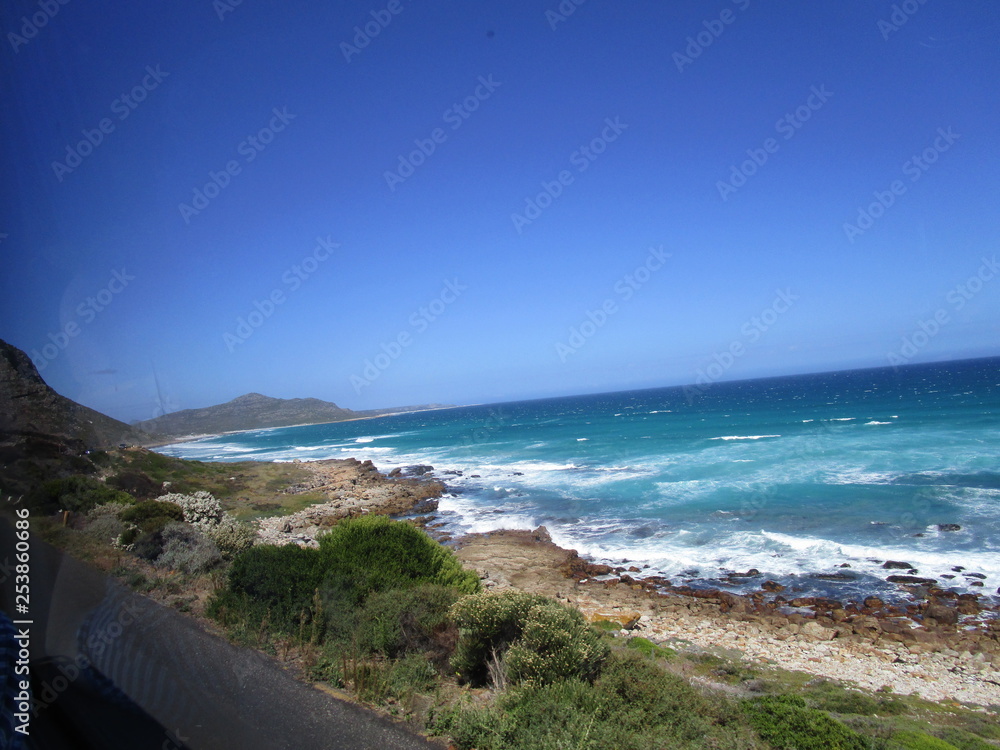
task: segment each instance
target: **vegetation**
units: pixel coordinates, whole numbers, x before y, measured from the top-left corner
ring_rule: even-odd
[[[26,498],[27,504],[37,513],[52,513],[62,510],[78,513],[86,513],[97,505],[112,502],[131,504],[135,499],[126,493],[108,486],[94,477],[76,475],[45,482]]]

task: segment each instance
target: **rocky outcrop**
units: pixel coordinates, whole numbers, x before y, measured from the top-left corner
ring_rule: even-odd
[[[388,477],[380,473],[370,460],[362,462],[352,458],[343,460],[335,459],[301,463],[313,475],[309,481],[299,483],[283,490],[286,494],[323,493],[329,498],[326,502],[319,503],[287,516],[262,519],[259,535],[261,543],[284,545],[293,543],[303,546],[317,546],[316,536],[343,518],[370,513],[386,515],[426,512],[437,508],[437,500],[446,488],[442,483],[433,479]]]

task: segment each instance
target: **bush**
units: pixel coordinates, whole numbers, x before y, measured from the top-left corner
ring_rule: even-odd
[[[315,549],[302,548],[295,545],[282,546],[260,545],[251,548],[235,557],[229,571],[228,584],[231,593],[247,598],[255,617],[262,617],[263,613],[270,612],[270,620],[280,629],[288,631],[297,628],[303,611],[311,611],[313,598],[323,579],[323,571],[319,554]],[[231,606],[237,603],[231,599],[227,601]]]
[[[960,750],[996,750],[996,746],[985,741],[973,734],[957,727],[949,727],[936,731],[936,735],[941,739],[949,743]]]
[[[124,511],[129,509],[132,505],[128,503],[112,501],[95,506],[88,511],[87,515],[88,521],[92,522],[100,518],[110,517],[119,518]]]
[[[393,521],[383,516],[370,515],[344,520],[319,538],[319,550],[324,566],[346,599],[345,603],[355,606],[360,604],[372,593],[427,583],[453,587],[462,593],[472,593],[480,588],[477,573],[464,569],[450,550],[437,543],[422,531],[405,522]]]
[[[893,733],[891,740],[898,745],[909,750],[958,750],[955,745],[917,730],[905,730]]]
[[[897,715],[905,711],[905,705],[898,700],[887,697],[875,698],[864,693],[832,686],[831,688],[817,694],[810,693],[805,696],[813,707],[825,711],[842,714],[863,715],[867,716],[878,715]]]
[[[432,651],[439,660],[448,649],[449,611],[459,596],[454,589],[434,584],[424,584],[405,590],[393,590],[372,594],[366,601],[358,617],[356,630],[358,647],[365,653],[377,653],[393,659],[411,653]]]
[[[220,522],[213,526],[208,527],[207,534],[225,556],[230,557],[250,549],[255,543],[258,531],[248,524],[240,522],[225,513]]]
[[[181,508],[174,503],[157,500],[153,501],[145,501],[138,503],[124,511],[120,516],[122,521],[135,524],[144,531],[149,531],[155,526],[162,527],[168,521],[184,521],[184,514]]]
[[[571,677],[593,679],[608,653],[608,648],[597,631],[587,625],[579,611],[566,607],[548,598],[514,590],[501,592],[486,592],[465,597],[453,606],[451,614],[459,628],[460,638],[451,664],[461,674],[475,684],[485,684],[492,661],[502,658],[509,679],[515,682],[533,682],[544,683]]]
[[[740,725],[739,713],[729,702],[712,703],[684,681],[637,654],[611,655],[601,676],[592,683],[575,679],[518,686],[501,695],[492,706],[478,707],[465,704],[450,707],[435,718],[434,730],[450,734],[458,747],[488,750],[587,748],[591,750],[670,748],[723,748],[733,750],[760,748],[759,741]]]
[[[193,525],[208,527],[218,524],[223,519],[223,511],[220,502],[207,491],[199,491],[190,495],[171,493],[158,497],[159,501],[168,502],[178,505],[183,511],[183,520]]]
[[[114,514],[106,514],[95,517],[88,523],[85,529],[85,533],[92,538],[108,543],[114,543],[122,534],[126,528],[125,524]]]
[[[195,574],[207,571],[221,562],[222,557],[218,548],[212,540],[191,525],[174,521],[165,525],[161,531],[162,551],[154,561],[157,566],[177,570],[190,574]]]
[[[162,493],[162,482],[157,482],[141,471],[125,470],[108,479],[108,484],[129,494],[139,500],[146,500],[155,498]]]
[[[636,636],[628,639],[626,646],[630,649],[634,650],[650,658],[658,658],[669,659],[675,656],[677,652],[673,649],[665,646],[660,646],[645,638]]]
[[[794,750],[867,750],[868,745],[862,737],[820,710],[808,708],[804,699],[797,696],[784,695],[755,698],[743,702],[743,710],[750,724],[764,740],[775,748]]]
[[[78,513],[86,513],[97,505],[111,502],[131,504],[135,501],[130,495],[107,485],[95,478],[83,476],[71,476],[64,478],[47,481],[29,495],[27,501],[30,507],[41,513],[51,513],[61,510],[65,510]]]

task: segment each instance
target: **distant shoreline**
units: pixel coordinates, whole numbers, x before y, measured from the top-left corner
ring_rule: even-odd
[[[311,422],[286,425],[262,426],[215,433],[193,434],[172,438],[170,440],[146,443],[141,446],[148,449],[218,437],[262,430],[284,429],[289,428],[369,420],[401,415],[458,408],[462,408],[463,405],[448,405],[446,406],[432,407],[390,412],[374,415],[349,418],[324,422]]]

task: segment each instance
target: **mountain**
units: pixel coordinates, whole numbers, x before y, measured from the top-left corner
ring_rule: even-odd
[[[78,451],[108,447],[122,443],[132,444],[149,442],[155,438],[135,428],[61,396],[45,383],[27,354],[7,342],[0,340],[0,441],[5,453],[20,454],[45,444],[50,449]]]
[[[174,437],[191,435],[216,434],[233,431],[341,421],[358,417],[362,415],[332,403],[313,398],[282,399],[269,397],[258,393],[249,393],[220,405],[174,412],[154,419],[137,422],[134,426],[142,430]]]

